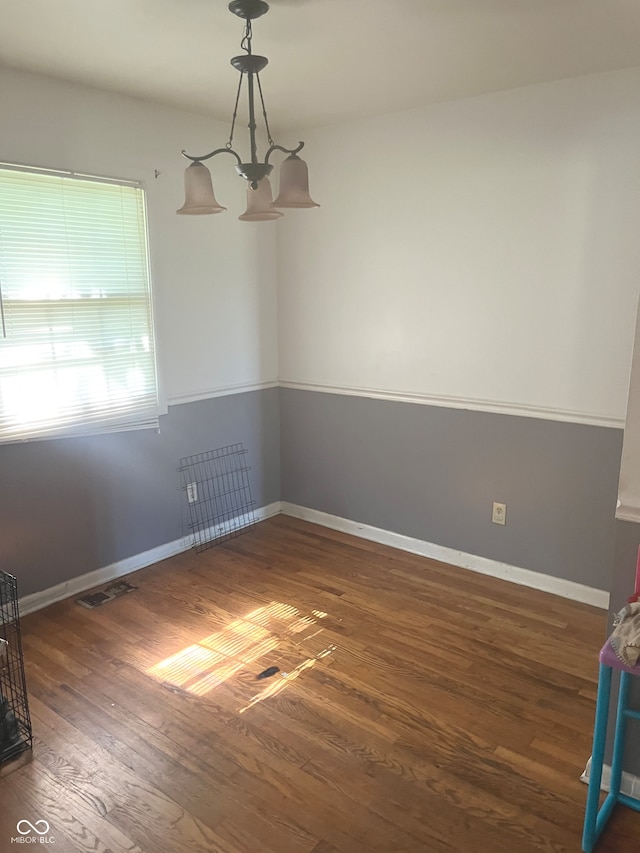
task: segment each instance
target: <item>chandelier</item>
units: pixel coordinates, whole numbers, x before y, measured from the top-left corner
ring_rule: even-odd
[[[210,171],[202,162],[220,154],[229,154],[236,159],[235,171],[247,181],[247,209],[238,219],[246,221],[260,221],[276,219],[283,215],[279,208],[307,208],[318,207],[309,194],[307,163],[297,155],[305,143],[299,142],[297,147],[289,149],[275,143],[271,135],[259,74],[268,64],[268,58],[252,53],[252,21],[266,13],[270,7],[262,0],[233,0],[228,7],[232,13],[246,21],[240,45],[244,53],[231,59],[231,65],[240,73],[229,139],[225,146],[202,156],[193,156],[182,151],[182,155],[191,162],[185,172],[185,202],[177,214],[215,214],[226,210],[215,198]],[[245,163],[232,145],[240,97],[245,77],[247,81],[248,118],[250,161]],[[269,146],[262,161],[258,160],[256,135],[256,108],[255,99],[256,87]],[[279,193],[274,202],[269,177],[273,169],[270,159],[275,150],[288,154],[281,165],[280,174]]]

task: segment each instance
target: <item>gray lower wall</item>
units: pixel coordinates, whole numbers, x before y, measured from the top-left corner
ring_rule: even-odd
[[[477,555],[609,591],[615,536],[615,512],[623,430],[545,420],[280,388],[282,499],[290,502]],[[507,503],[507,525],[503,527],[490,523],[493,500]]]
[[[18,576],[20,595],[33,593],[179,538],[184,532],[177,466],[181,457],[241,440],[249,450],[253,495],[259,507],[281,499],[498,561],[609,590],[617,528],[620,555],[623,541],[614,520],[622,431],[557,422],[289,389],[268,389],[171,407],[161,419],[160,434],[147,430],[0,446],[0,568]],[[508,503],[505,528],[490,522],[492,500]],[[620,579],[621,590],[626,593],[626,580]]]
[[[160,433],[148,430],[0,446],[0,568],[17,576],[21,597],[184,536],[181,495],[177,470],[181,457],[242,441],[249,451],[252,493],[258,507],[280,499],[280,471],[278,429],[278,389],[274,388],[170,407],[167,415],[160,418]]]

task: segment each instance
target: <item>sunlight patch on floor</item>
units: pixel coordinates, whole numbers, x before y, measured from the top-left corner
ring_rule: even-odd
[[[329,644],[317,654],[309,655],[303,644],[319,636],[324,630],[317,622],[329,615],[323,611],[313,610],[310,616],[285,603],[273,601],[269,605],[256,608],[243,618],[235,619],[222,629],[183,649],[148,669],[148,674],[166,684],[186,691],[196,696],[204,696],[239,672],[288,643],[307,656],[289,672],[279,672],[238,711],[242,713],[265,699],[275,696],[304,672],[336,650],[335,645]]]

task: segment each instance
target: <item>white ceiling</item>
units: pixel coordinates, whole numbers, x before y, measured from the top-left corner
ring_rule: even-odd
[[[271,61],[261,76],[269,114],[274,128],[298,129],[414,107],[430,103],[577,75],[640,66],[640,2],[636,0],[270,0],[270,13],[254,22],[253,52],[265,54]],[[0,64],[43,73],[230,119],[238,76],[228,62],[238,52],[244,22],[228,12],[225,0],[0,0]]]

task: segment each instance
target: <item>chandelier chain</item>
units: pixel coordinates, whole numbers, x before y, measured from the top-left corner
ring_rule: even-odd
[[[252,53],[252,49],[251,45],[252,37],[252,27],[250,18],[246,22],[244,33],[240,44],[241,48],[247,52],[250,56]]]

